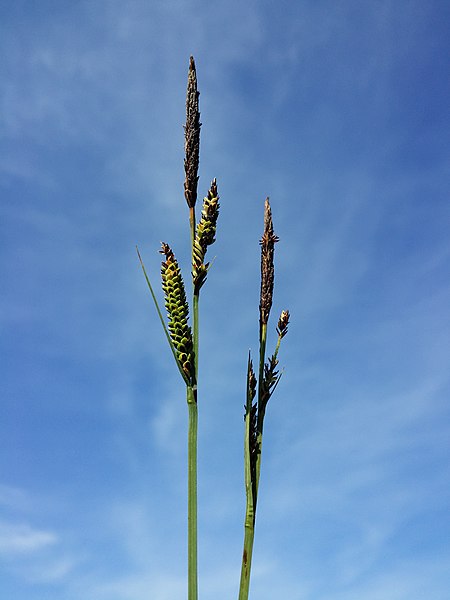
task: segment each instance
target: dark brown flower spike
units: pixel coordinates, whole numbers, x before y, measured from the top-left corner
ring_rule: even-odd
[[[199,93],[197,89],[197,78],[194,58],[191,55],[188,77],[186,104],[185,146],[185,157],[184,164],[185,174],[184,193],[189,208],[195,207],[197,196],[200,140],[200,132]]]
[[[260,326],[267,325],[272,304],[274,283],[274,244],[280,240],[274,233],[270,204],[267,197],[265,202],[264,223],[264,232],[260,241],[261,249],[261,277],[260,308]]]

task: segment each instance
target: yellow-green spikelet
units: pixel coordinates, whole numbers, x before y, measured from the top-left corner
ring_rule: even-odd
[[[191,328],[188,324],[189,308],[186,298],[184,285],[180,269],[177,261],[169,245],[162,242],[162,249],[160,252],[165,255],[165,259],[162,263],[161,267],[162,285],[165,296],[165,305],[169,319],[168,326],[169,333],[174,347],[176,351],[177,359],[183,371],[192,382],[195,376],[194,357],[192,334]]]
[[[193,259],[192,272],[195,291],[199,291],[206,279],[209,263],[204,263],[207,247],[215,242],[216,225],[219,212],[219,196],[218,196],[216,179],[214,179],[211,184],[207,197],[204,197],[201,217],[197,225],[196,233],[193,248]]]

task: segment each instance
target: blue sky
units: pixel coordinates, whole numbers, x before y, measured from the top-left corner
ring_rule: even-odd
[[[200,598],[224,600],[237,597],[243,530],[243,410],[247,351],[257,351],[260,238],[264,198],[270,195],[277,235],[274,322],[281,309],[290,308],[292,323],[280,355],[285,374],[268,407],[251,594],[257,600],[447,600],[450,587],[449,358],[450,354],[448,80],[450,3],[443,1],[229,1],[0,2],[1,100],[0,173],[1,252],[0,597],[21,600],[170,600],[186,597],[186,410],[183,384],[174,366],[138,264],[134,245],[139,245],[152,281],[159,282],[159,240],[170,242],[187,274],[189,267],[189,229],[183,190],[183,131],[188,55],[196,56],[203,119],[199,195],[205,195],[211,179],[217,176],[221,205],[214,266],[202,291],[199,411]]]

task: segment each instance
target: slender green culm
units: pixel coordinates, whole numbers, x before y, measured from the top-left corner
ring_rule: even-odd
[[[239,598],[248,598],[250,579],[250,573],[253,549],[256,502],[257,489],[256,488],[256,475],[257,457],[259,453],[259,449],[256,417],[257,419],[257,406],[253,403],[256,393],[256,386],[257,382],[253,369],[251,358],[249,353],[247,371],[247,390],[245,412],[244,463],[246,498],[246,510],[244,528],[244,543],[242,561]]]
[[[197,463],[198,411],[196,393],[194,388],[187,386],[188,424],[188,600],[197,600],[198,596],[198,568],[197,561],[198,559],[197,534]]]
[[[244,464],[246,499],[246,509],[244,525],[244,541],[239,592],[239,600],[248,600],[249,595],[256,517],[256,512],[260,479],[264,419],[268,402],[279,382],[281,374],[277,369],[278,363],[278,353],[281,341],[287,332],[289,320],[289,311],[285,310],[281,313],[276,329],[278,336],[276,347],[272,355],[266,361],[267,327],[273,300],[274,278],[274,245],[279,239],[274,233],[269,199],[266,198],[264,216],[264,231],[261,241],[261,276],[259,334],[259,364],[257,401],[253,402],[256,395],[256,389],[257,383],[251,360],[249,355],[247,374],[247,389],[245,413]]]

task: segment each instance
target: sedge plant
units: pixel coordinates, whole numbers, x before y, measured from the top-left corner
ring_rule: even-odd
[[[185,147],[184,168],[185,172],[184,193],[189,212],[192,288],[191,286],[192,328],[189,322],[189,304],[180,266],[170,245],[163,241],[160,252],[163,256],[161,267],[161,278],[167,321],[164,316],[138,249],[138,257],[149,289],[177,368],[186,388],[188,417],[188,600],[198,600],[197,535],[197,464],[199,333],[199,306],[200,292],[206,280],[211,263],[206,261],[207,248],[215,242],[216,229],[219,212],[219,199],[216,179],[213,179],[202,206],[200,217],[196,219],[200,138],[200,127],[199,96],[195,63],[191,55],[189,64],[186,104]],[[267,327],[272,304],[274,281],[274,246],[279,238],[274,234],[270,204],[266,198],[264,217],[264,231],[261,241],[261,288],[259,312],[259,359],[258,380],[254,372],[252,361],[249,354],[247,369],[247,391],[245,409],[245,441],[244,452],[246,504],[244,545],[239,593],[239,600],[248,600],[255,526],[256,508],[260,477],[263,424],[267,404],[282,375],[277,369],[280,342],[287,332],[290,312],[282,311],[277,327],[278,340],[273,354],[266,360]]]
[[[259,357],[258,380],[255,374],[250,354],[248,358],[245,413],[244,466],[246,497],[246,506],[244,528],[244,542],[239,593],[239,600],[247,600],[249,596],[250,579],[255,529],[257,503],[260,479],[264,418],[265,418],[267,404],[281,378],[281,373],[278,369],[278,354],[281,341],[288,331],[289,311],[283,310],[279,318],[276,330],[278,336],[274,352],[266,360],[267,328],[273,300],[274,280],[274,248],[279,239],[274,233],[270,203],[268,197],[265,202],[263,235],[260,242],[261,248],[261,279],[259,313]]]
[[[212,181],[209,191],[204,199],[200,218],[197,223],[195,211],[197,198],[200,138],[200,123],[199,100],[195,62],[191,56],[188,77],[186,104],[185,151],[184,167],[185,171],[184,193],[189,212],[192,276],[192,327],[188,324],[189,314],[189,306],[182,274],[177,260],[172,249],[167,243],[163,242],[160,252],[165,256],[161,266],[161,276],[168,322],[164,318],[138,249],[138,254],[142,269],[177,367],[185,384],[188,413],[188,600],[198,600],[197,547],[197,441],[198,419],[197,393],[199,342],[199,305],[200,291],[206,280],[210,264],[205,259],[208,246],[215,242],[216,225],[219,212],[219,199],[216,180]]]

